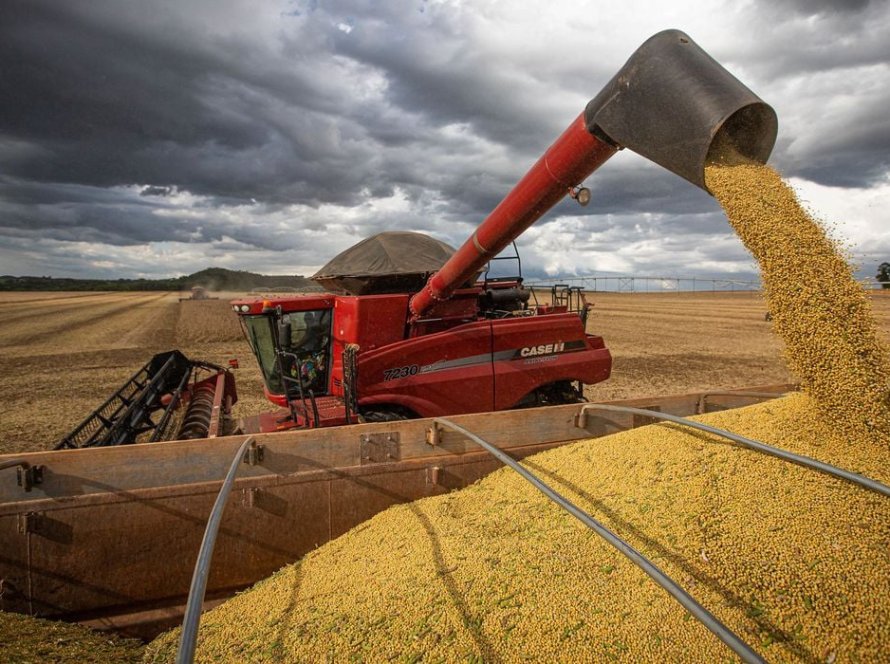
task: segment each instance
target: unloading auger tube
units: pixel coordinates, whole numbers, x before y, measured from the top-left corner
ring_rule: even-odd
[[[666,30],[655,35],[638,48],[622,68],[561,135],[460,248],[410,301],[411,320],[418,320],[439,301],[447,300],[455,290],[476,276],[483,266],[620,149],[627,147],[706,190],[703,168],[709,163],[767,162],[777,135],[776,112],[726,70],[680,30]]]

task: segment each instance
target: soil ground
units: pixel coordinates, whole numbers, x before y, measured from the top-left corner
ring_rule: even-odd
[[[215,300],[180,302],[176,293],[13,293],[0,294],[0,453],[49,449],[156,353],[176,348],[193,358],[226,365],[230,358],[239,358],[241,368],[236,371],[239,397],[236,415],[256,414],[272,407],[263,397],[259,370],[227,300],[240,294],[224,293]],[[794,382],[784,365],[780,341],[771,333],[760,294],[752,292],[723,292],[715,293],[592,293],[587,298],[595,304],[587,330],[603,336],[614,358],[612,377],[604,383],[587,387],[586,394],[592,401]],[[890,333],[890,292],[873,292],[875,315],[884,331]]]

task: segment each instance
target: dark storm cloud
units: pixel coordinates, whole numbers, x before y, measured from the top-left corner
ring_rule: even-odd
[[[315,72],[260,44],[202,33],[201,21],[175,15],[162,22],[134,9],[117,6],[9,2],[0,7],[0,59],[5,65],[0,90],[0,133],[41,146],[41,153],[3,162],[7,173],[23,178],[47,182],[65,182],[109,186],[141,182],[159,186],[171,185],[209,196],[250,197],[284,200],[335,199],[352,188],[331,186],[335,168],[348,179],[347,156],[330,147],[335,122],[322,115],[337,109],[344,91],[320,83]]]
[[[389,100],[403,108],[420,112],[434,126],[456,123],[469,124],[477,135],[507,145],[518,151],[532,151],[547,145],[564,126],[559,125],[561,119],[546,112],[553,107],[545,102],[547,87],[543,85],[536,96],[531,94],[530,77],[511,62],[483,56],[467,45],[457,26],[446,25],[417,32],[400,40],[392,40],[392,24],[384,24],[377,20],[362,24],[362,30],[335,38],[336,51],[386,72]],[[572,118],[568,117],[564,119],[565,126]],[[439,50],[442,46],[449,57]],[[577,113],[584,109],[580,104]]]
[[[878,64],[886,64],[890,49],[887,37],[887,1],[859,2],[794,0],[790,1],[758,0],[752,7],[741,30],[747,39],[736,42],[735,48],[725,49],[718,45],[722,62],[731,63],[735,60],[747,70],[759,72],[765,83],[775,79],[792,79],[806,73],[820,73]]]
[[[716,44],[715,55],[732,70],[744,72],[748,84],[776,109],[779,119],[779,140],[772,159],[786,175],[803,177],[825,185],[844,187],[869,186],[882,181],[890,168],[890,128],[887,112],[890,96],[886,83],[890,70],[890,17],[887,0],[815,0],[758,0],[748,13],[739,33],[753,38],[736,39],[731,46]]]
[[[281,40],[277,50],[236,36],[218,37],[204,33],[200,21],[182,9],[163,21],[131,7],[11,2],[3,5],[0,57],[8,64],[0,91],[0,132],[42,147],[41,153],[3,161],[7,173],[26,179],[108,186],[135,183],[177,187],[203,195],[285,202],[356,202],[355,190],[365,187],[377,193],[391,191],[392,185],[424,186],[416,165],[426,150],[447,151],[429,132],[450,121],[468,124],[474,133],[519,149],[540,149],[553,134],[560,119],[541,118],[541,104],[532,96],[510,99],[517,87],[510,63],[478,61],[478,57],[443,57],[439,49],[462,51],[465,45],[459,26],[444,17],[407,38],[393,40],[404,20],[404,5],[385,14],[377,6],[365,16],[345,5],[338,14],[355,15],[363,27],[349,36],[333,27],[338,16],[305,9],[312,19]],[[342,56],[383,73],[387,87],[386,103],[358,99],[346,81],[324,81],[324,76],[342,74],[323,63]],[[411,148],[412,155],[382,154],[387,148]]]
[[[190,241],[190,232],[174,219],[154,214],[158,207],[117,191],[70,184],[63,187],[28,184],[22,185],[0,180],[0,217],[3,221],[5,234],[17,237],[38,237],[69,241],[99,242],[115,245],[127,245],[135,243],[146,243],[156,239]]]
[[[246,244],[268,249],[281,249],[286,245],[279,233],[253,225],[217,218],[210,224],[203,218],[196,219],[181,208],[156,197],[146,198],[142,191],[113,189],[79,185],[64,185],[16,182],[0,178],[0,216],[5,236],[39,238],[63,241],[101,243],[120,246],[154,242],[175,242],[194,243],[219,242],[227,237]]]
[[[867,127],[855,127],[845,133],[849,134],[849,139],[843,134],[828,135],[824,144],[808,153],[795,168],[789,169],[788,174],[795,175],[823,184],[841,187],[855,187],[884,181],[890,168],[890,122],[885,116],[880,124]]]
[[[50,2],[9,0],[0,7],[0,236],[123,246],[162,241],[206,246],[208,256],[291,254],[294,262],[313,265],[367,234],[400,227],[420,230],[460,245],[639,44],[625,37],[590,45],[590,54],[562,53],[542,46],[553,34],[534,41],[488,39],[487,27],[504,19],[502,8],[431,6],[421,0],[389,3],[287,1],[276,11],[250,3],[197,1],[180,3]],[[887,176],[890,139],[886,110],[890,98],[879,77],[890,56],[881,3],[789,0],[775,4],[764,1],[738,13],[756,39],[714,41],[718,56],[778,108],[783,131],[773,159],[787,173],[838,186],[861,186]],[[701,241],[727,232],[715,203],[703,190],[625,151],[588,180],[594,200],[586,209],[564,200],[540,223],[550,229],[560,217],[584,215],[595,231],[574,235],[581,248],[612,251],[631,235],[642,241]],[[823,74],[857,67],[874,67],[865,94],[842,75],[842,95]],[[707,245],[716,258],[740,253],[718,242]],[[819,99],[850,100],[820,113]]]

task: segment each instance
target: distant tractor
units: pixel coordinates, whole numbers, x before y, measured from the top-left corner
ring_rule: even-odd
[[[179,301],[208,300],[214,300],[219,298],[209,296],[205,287],[201,286],[193,286],[191,289],[191,293],[189,297],[183,297],[179,298]]]

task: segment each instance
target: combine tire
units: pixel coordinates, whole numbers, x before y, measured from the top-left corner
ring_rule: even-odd
[[[364,422],[385,422],[398,421],[410,419],[415,419],[417,416],[412,412],[402,407],[395,406],[373,410],[363,410],[361,414],[361,420]]]
[[[554,405],[562,405],[588,402],[581,390],[573,383],[569,381],[561,381],[556,383],[542,386],[525,396],[514,408],[530,408]]]

